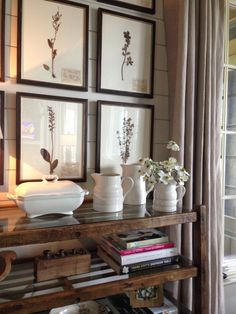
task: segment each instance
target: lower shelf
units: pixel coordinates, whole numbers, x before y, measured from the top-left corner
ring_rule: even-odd
[[[143,286],[148,286],[162,284],[168,281],[177,281],[197,276],[197,268],[188,264],[183,260],[183,265],[179,268],[160,271],[154,270],[147,272],[138,273],[131,276],[127,274],[123,275],[118,275],[103,261],[99,258],[94,258],[91,265],[91,269],[89,273],[83,274],[37,283],[35,281],[33,263],[29,263],[13,265],[11,273],[4,281],[0,282],[0,314],[11,313],[15,313],[19,314],[34,313],[69,304],[106,297],[106,296],[118,294],[121,292],[128,292]]]

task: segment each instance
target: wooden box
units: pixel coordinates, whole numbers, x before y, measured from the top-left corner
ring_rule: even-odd
[[[84,249],[79,249],[81,254],[75,254],[65,253],[65,256],[60,256],[60,254],[53,254],[52,257],[48,257],[42,256],[35,258],[35,263],[34,268],[36,280],[38,282],[57,278],[61,277],[65,277],[78,274],[86,273],[90,271],[91,259],[91,255]]]
[[[142,288],[129,292],[130,301],[130,305],[134,308],[145,307],[158,307],[162,306],[164,301],[163,290],[163,285],[157,285],[159,286],[155,286]]]

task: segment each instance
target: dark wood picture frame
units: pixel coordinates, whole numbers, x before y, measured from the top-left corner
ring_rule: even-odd
[[[153,98],[154,86],[154,66],[155,44],[155,31],[156,25],[155,21],[150,20],[130,15],[99,8],[98,13],[97,61],[97,92],[147,98]],[[142,31],[137,32],[137,28]]]
[[[121,169],[120,164],[122,164],[122,160],[120,156],[120,150],[117,135],[117,131],[119,131],[121,135],[124,118],[131,118],[131,121],[134,125],[132,131],[134,135],[131,140],[130,157],[126,163],[134,163],[138,162],[139,158],[152,157],[153,151],[153,136],[154,114],[154,106],[145,104],[128,103],[109,101],[103,101],[99,100],[97,103],[97,124],[96,155],[96,164],[95,166],[96,172],[112,172],[121,173]],[[109,151],[106,157],[106,147]],[[103,131],[103,120],[105,126]],[[133,152],[132,148],[138,151]],[[142,134],[143,138],[139,138]],[[107,132],[108,128],[110,132]]]
[[[29,181],[40,181],[44,175],[48,175],[50,169],[48,161],[45,161],[40,152],[41,149],[46,149],[51,155],[51,161],[58,159],[58,167],[55,168],[55,173],[59,178],[59,180],[69,180],[77,182],[82,182],[86,181],[87,151],[87,99],[65,97],[17,92],[16,95],[16,178],[17,184]],[[52,108],[51,112],[54,116],[53,122],[50,123],[51,116],[48,108]],[[53,132],[49,129],[54,123]]]
[[[88,91],[88,36],[89,14],[89,6],[71,1],[61,0],[39,0],[35,1],[23,0],[19,0],[18,9],[18,27],[19,33],[18,38],[17,61],[17,82],[25,84],[50,87],[77,90],[84,91]],[[66,23],[67,27],[59,27],[64,24]],[[75,34],[74,38],[72,34]]]
[[[0,91],[0,123],[1,129],[2,131],[3,139],[0,139],[0,185],[2,185],[4,184],[4,107],[5,95],[4,91]]]
[[[1,38],[0,51],[0,80],[2,83],[5,79],[5,8],[6,4],[5,0],[0,0],[1,17],[0,26],[0,34]]]
[[[111,0],[98,0],[96,1],[101,2],[103,3],[125,8],[142,12],[143,13],[155,14],[156,6],[156,0],[148,0],[149,3],[151,3],[151,5],[146,6],[142,4],[143,5],[136,5],[125,1]]]

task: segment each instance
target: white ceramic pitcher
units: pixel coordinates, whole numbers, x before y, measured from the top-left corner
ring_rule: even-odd
[[[133,187],[134,183],[133,179],[129,177],[123,177],[121,181],[121,175],[114,173],[107,174],[99,173],[93,173],[91,175],[95,182],[95,187],[93,193],[93,207],[96,211],[103,212],[117,212],[123,210],[123,204],[124,200]],[[129,182],[129,188],[123,195],[122,183],[126,181]]]
[[[154,187],[150,187],[147,191],[146,189],[146,185],[142,175],[140,175],[139,170],[141,170],[142,166],[138,163],[134,163],[134,164],[121,164],[123,177],[127,177],[127,176],[132,178],[134,182],[134,185],[132,189],[125,199],[123,204],[136,205],[146,204],[146,198],[148,194],[153,188]],[[129,187],[126,181],[125,183],[124,181],[123,186],[124,192],[128,191]]]
[[[173,212],[177,210],[177,204],[183,197],[186,191],[185,187],[181,185],[178,185],[174,183],[170,184],[165,184],[158,182],[155,186],[154,191],[153,206],[153,210],[157,211],[166,212]],[[178,197],[177,194],[177,190],[178,192]]]

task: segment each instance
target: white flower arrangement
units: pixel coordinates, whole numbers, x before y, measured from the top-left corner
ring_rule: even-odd
[[[168,158],[170,159],[164,161],[156,162],[149,158],[142,159],[140,160],[142,167],[139,171],[140,175],[144,177],[144,179],[149,185],[153,186],[157,183],[160,182],[164,184],[173,184],[184,185],[184,182],[188,181],[190,175],[183,166],[179,165],[176,159],[172,157]],[[173,141],[169,141],[166,147],[173,151],[179,151],[179,145]]]

